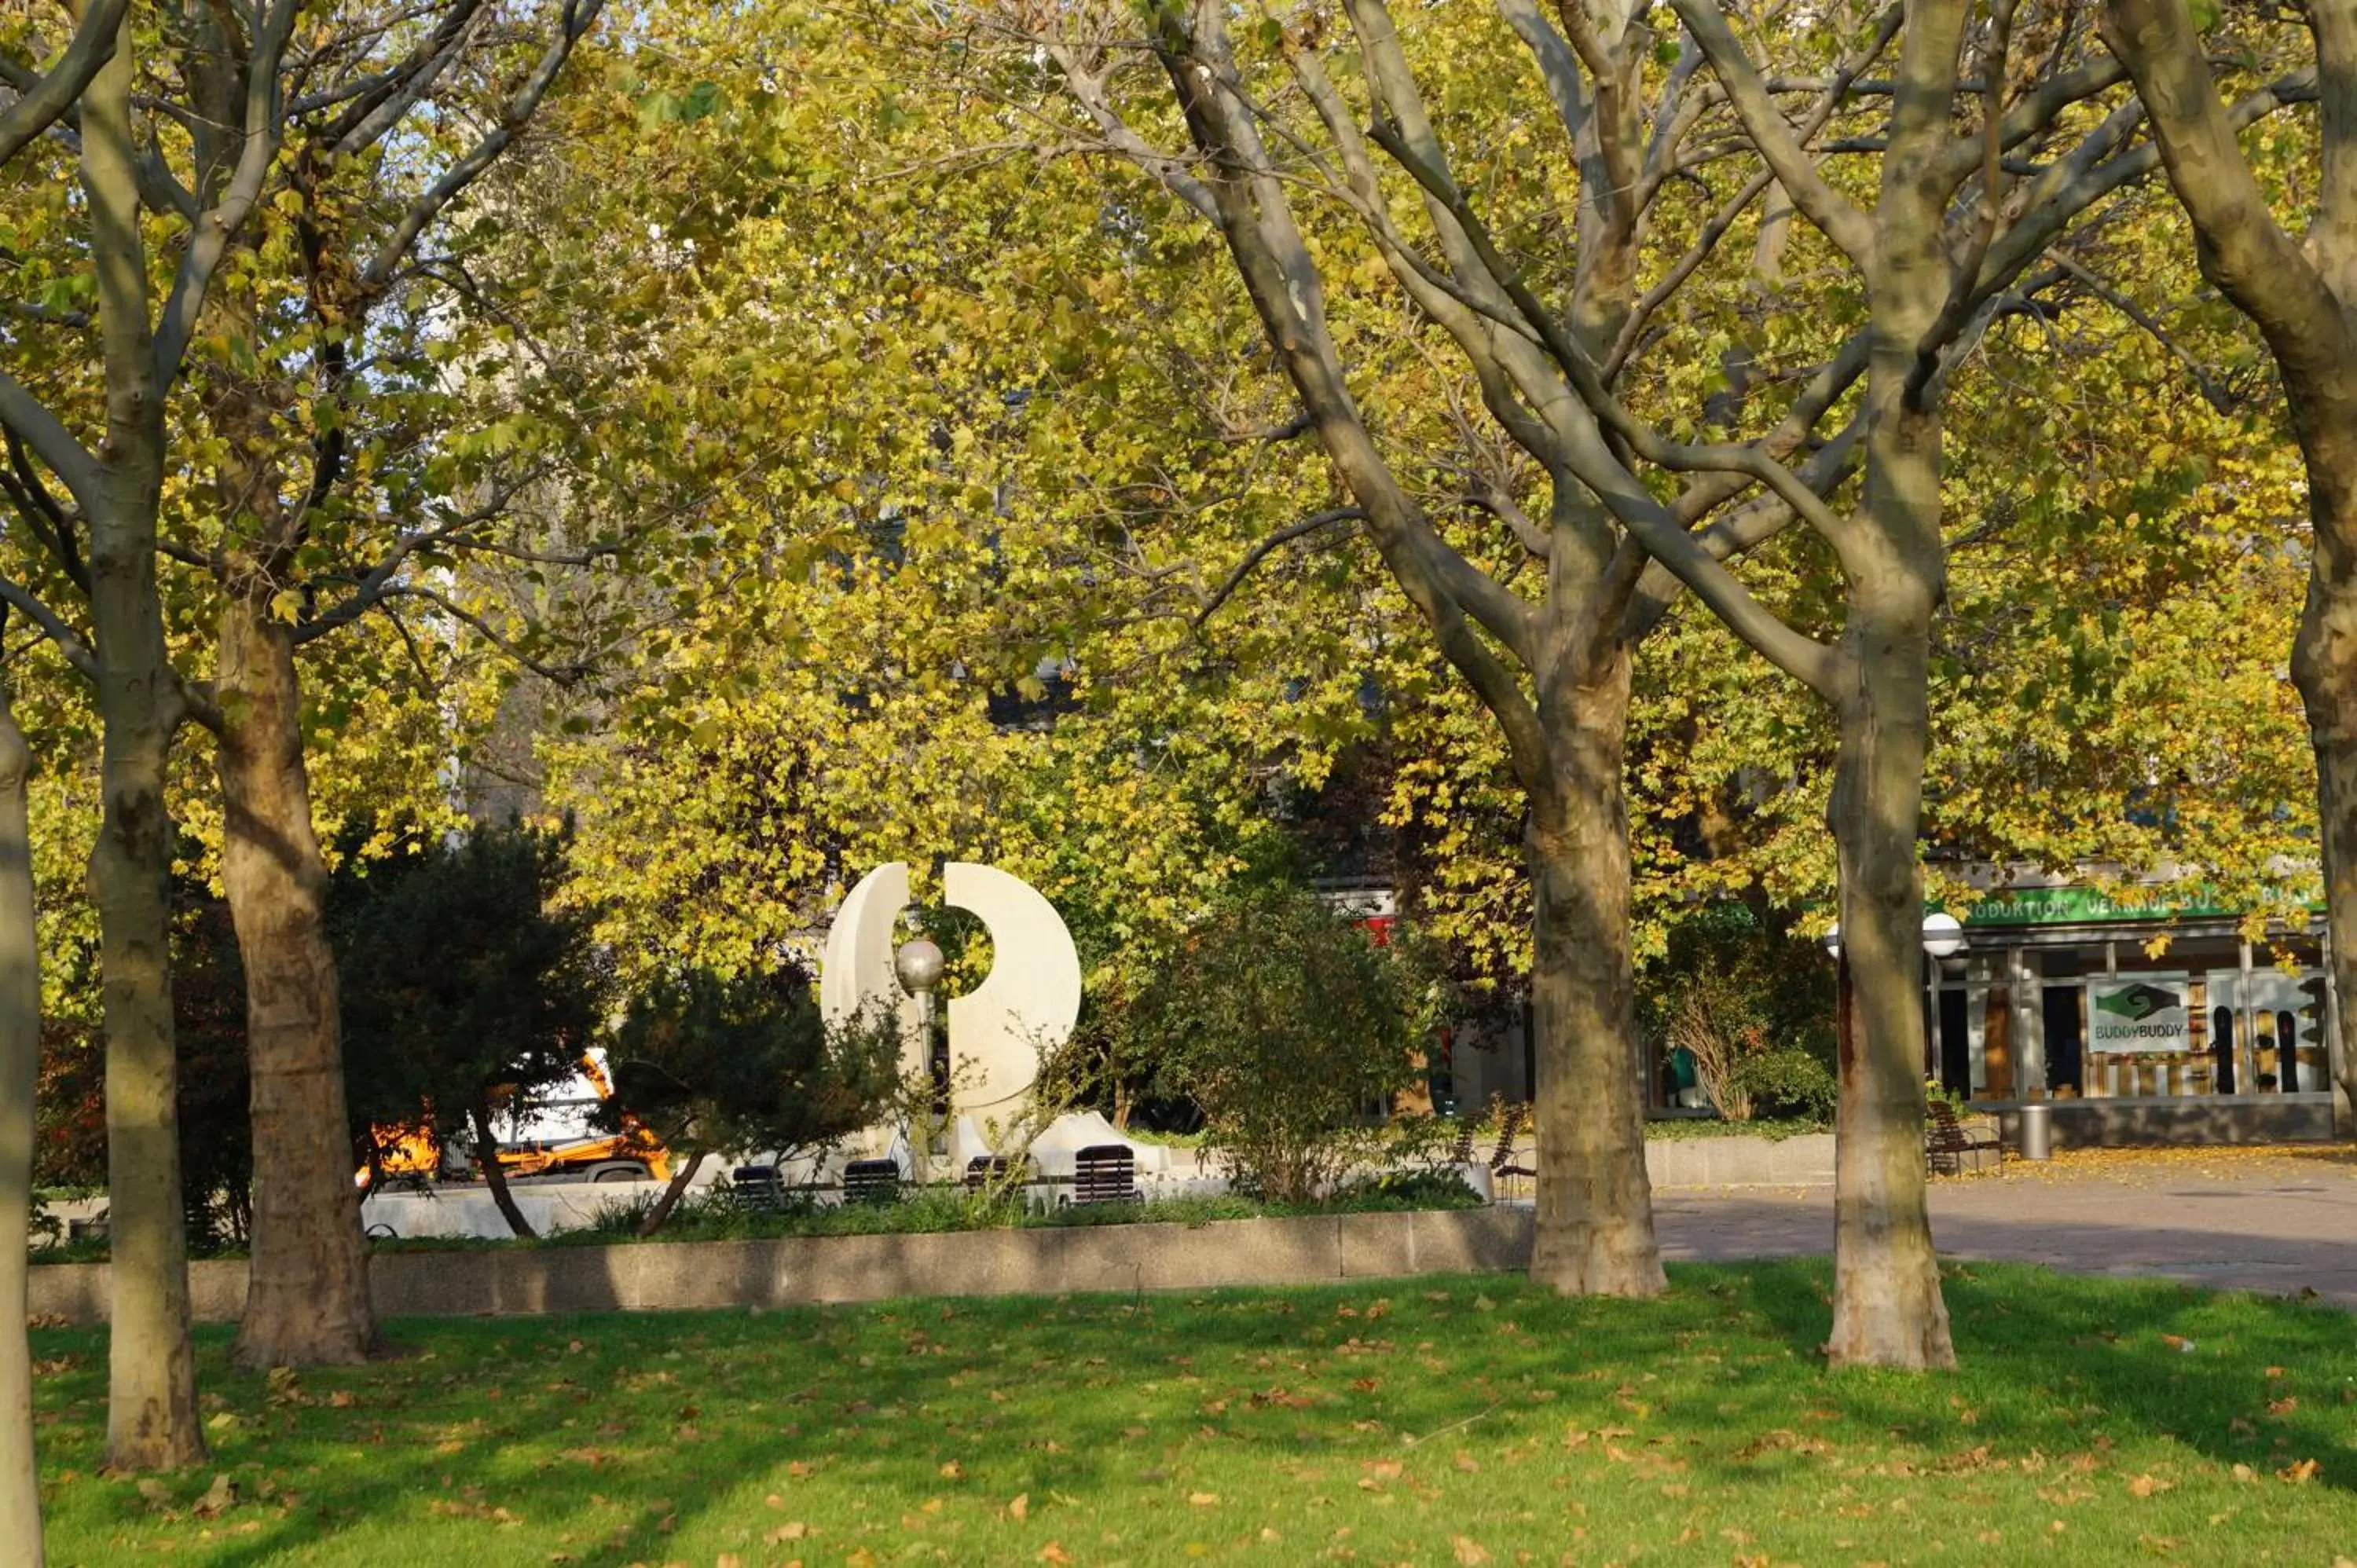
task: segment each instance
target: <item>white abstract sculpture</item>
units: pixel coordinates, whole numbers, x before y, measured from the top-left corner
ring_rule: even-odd
[[[921,1004],[900,990],[895,971],[893,936],[899,914],[909,902],[908,866],[902,863],[889,863],[872,869],[847,895],[828,933],[819,981],[822,1014],[831,1025],[847,1020],[871,1001],[879,1000],[897,1013],[904,1038],[916,1040],[921,1029]]]
[[[944,867],[944,902],[977,915],[990,934],[995,956],[991,971],[980,986],[948,1004],[948,1037],[952,1073],[952,1112],[1003,1111],[1028,1091],[1036,1077],[1040,1053],[1068,1039],[1078,1015],[1082,988],[1080,963],[1068,929],[1049,901],[1021,879],[991,866],[952,861]],[[892,930],[909,898],[908,867],[894,862],[869,872],[845,899],[827,937],[820,986],[822,1009],[831,1022],[847,1017],[879,997],[898,1008],[909,1043],[909,1067],[920,1072],[926,1067],[920,1004],[904,993],[895,972]]]

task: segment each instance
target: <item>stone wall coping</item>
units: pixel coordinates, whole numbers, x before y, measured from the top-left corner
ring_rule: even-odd
[[[878,1301],[904,1297],[1187,1290],[1520,1270],[1530,1261],[1534,1214],[1524,1207],[1211,1221],[1198,1225],[1168,1222],[713,1241],[662,1241],[485,1250],[380,1251],[371,1256],[371,1288],[380,1317],[718,1309]],[[111,1275],[109,1263],[45,1264],[30,1270],[30,1311],[77,1325],[106,1321]],[[235,1322],[244,1305],[246,1262],[216,1258],[189,1264],[192,1316],[201,1323]]]

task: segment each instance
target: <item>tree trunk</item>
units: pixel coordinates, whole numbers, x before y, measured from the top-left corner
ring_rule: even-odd
[[[487,1099],[479,1095],[468,1112],[475,1136],[475,1160],[495,1204],[515,1236],[534,1240],[537,1234],[515,1202],[498,1156],[500,1145],[492,1128],[490,1110]]]
[[[0,1564],[7,1568],[39,1568],[44,1562],[28,1342],[27,1337],[28,1227],[35,1135],[34,1095],[38,1079],[40,986],[26,782],[31,761],[29,749],[0,693]]]
[[[1921,989],[1923,897],[1917,844],[1926,739],[1929,596],[1920,592],[1878,594],[1870,589],[1851,596],[1851,633],[1859,688],[1839,712],[1841,741],[1830,812],[1839,854],[1841,939],[1849,982],[1840,1053],[1836,1143],[1835,1298],[1829,1363],[1915,1369],[1953,1367],[1954,1359],[1928,1219]]]
[[[102,821],[89,868],[100,924],[105,1038],[112,1293],[107,1464],[122,1471],[174,1467],[205,1456],[196,1410],[178,1136],[168,918],[174,834],[165,795],[170,742],[186,708],[165,639],[156,575],[156,524],[163,478],[163,396],[155,360],[129,111],[135,38],[128,17],[121,41],[81,102],[82,162],[106,370],[106,432],[90,517],[90,600],[102,743]]]
[[[377,1342],[345,1095],[336,964],[324,925],[328,874],[313,827],[300,725],[300,698],[288,628],[270,616],[267,585],[254,582],[231,594],[221,617],[217,669],[222,723],[217,760],[224,803],[223,879],[246,981],[253,1167],[249,1294],[232,1359],[245,1369],[354,1364],[366,1360]]]
[[[173,832],[164,798],[171,724],[160,710],[163,667],[159,624],[154,659],[118,662],[111,656],[122,640],[102,637],[101,708],[104,725],[103,817],[89,875],[100,918],[106,1055],[105,1091],[112,1285],[108,1465],[123,1470],[165,1469],[199,1461],[205,1451],[196,1412],[177,1112],[177,1070],[169,966],[169,887]],[[94,597],[108,597],[111,585],[102,577]]]
[[[669,1219],[691,1180],[706,1158],[705,1151],[697,1151],[682,1164],[637,1231],[639,1238],[652,1237]]]
[[[1867,463],[1861,517],[1835,542],[1847,585],[1843,685],[1832,697],[1841,738],[1829,813],[1838,852],[1841,930],[1851,992],[1837,1071],[1835,1290],[1828,1363],[1913,1369],[1953,1367],[1954,1357],[1928,1218],[1921,989],[1923,894],[1918,853],[1929,729],[1928,681],[1931,618],[1943,594],[1941,415],[1922,345],[1932,340],[1953,286],[1943,238],[1945,192],[1932,167],[1950,131],[1964,4],[1960,0],[1913,0],[1908,9],[1867,272],[1873,333],[1865,403]]]
[[[1531,1278],[1563,1294],[1651,1296],[1666,1288],[1653,1228],[1634,1051],[1632,959],[1630,931],[1631,863],[1622,784],[1623,746],[1631,674],[1626,650],[1616,650],[1609,670],[1547,706],[1557,764],[1552,788],[1534,792],[1527,850],[1534,897],[1532,996],[1536,1063],[1537,1215]]]
[[[2317,460],[2321,442],[2308,441],[2315,544],[2308,596],[2292,652],[2291,670],[2309,721],[2318,772],[2320,848],[2328,928],[2326,958],[2336,1000],[2329,1018],[2335,1133],[2341,1137],[2357,1136],[2357,429],[2343,445],[2352,458],[2351,481],[2334,484]],[[2344,504],[2345,516],[2330,516],[2337,502]]]

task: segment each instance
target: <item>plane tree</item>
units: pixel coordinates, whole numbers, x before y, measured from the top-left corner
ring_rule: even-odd
[[[248,973],[257,1180],[251,1284],[237,1356],[253,1366],[356,1359],[374,1342],[343,1111],[334,969],[320,919],[325,874],[309,816],[296,648],[397,598],[431,591],[415,568],[488,530],[500,487],[453,495],[454,471],[432,464],[431,380],[418,372],[465,193],[518,135],[601,7],[597,0],[507,8],[472,0],[420,7],[273,1],[251,7],[84,6],[74,37],[104,58],[67,91],[29,75],[50,50],[38,22],[12,37],[4,67],[22,102],[49,105],[32,135],[6,137],[13,298],[0,391],[16,566],[0,592],[93,686],[104,730],[103,825],[91,865],[103,946],[115,1304],[111,1351],[109,1460],[126,1469],[182,1464],[199,1455],[174,1141],[167,888],[177,842],[166,789],[175,736],[189,722],[214,734],[226,834],[222,868]],[[159,561],[188,569],[210,637],[167,639]]]
[[[2254,324],[2272,356],[2306,473],[2308,589],[2289,661],[2313,746],[2331,974],[2340,996],[2357,994],[2357,949],[2347,934],[2357,929],[2357,7],[2343,0],[2317,0],[2283,11],[2197,12],[2180,0],[2120,0],[2104,6],[2104,41],[2132,75],[2150,114],[2151,137],[2193,230],[2201,272]],[[2313,133],[2293,143],[2274,134],[2247,138],[2248,120],[2237,112],[2249,79],[2288,49],[2318,88]],[[2346,1132],[2357,1120],[2357,1009],[2339,1009],[2335,1124]]]
[[[1826,703],[1842,726],[1832,809],[1859,1026],[1845,1060],[1839,1240],[1834,1360],[1934,1366],[1951,1359],[1922,1203],[1917,853],[1929,630],[1941,589],[1939,397],[1989,321],[2040,287],[2042,260],[2077,218],[2154,166],[2129,137],[2140,119],[2073,6],[2012,9],[1970,26],[1960,4],[1770,18],[1756,62],[1715,5],[1680,5],[1681,38],[1621,5],[1405,16],[1358,1],[1232,18],[1218,6],[989,11],[987,22],[1017,45],[1008,100],[1125,158],[1220,234],[1280,365],[1385,562],[1503,736],[1517,784],[1528,798],[1542,1165],[1537,1276],[1567,1289],[1658,1289],[1631,1081],[1624,751],[1631,655],[1683,583],[1761,655]],[[1532,476],[1529,502],[1498,511],[1545,565],[1535,594],[1478,569],[1418,501],[1352,375],[1358,264],[1370,257],[1458,365],[1478,407]],[[1796,624],[1726,563],[1797,518],[1824,540],[1842,589],[1836,617]],[[1781,270],[1805,283],[1738,307],[1760,258],[1728,263],[1720,242],[1766,222],[1792,231]],[[1452,78],[1485,38],[1514,48]],[[2262,114],[2282,99],[2263,93],[2237,112]]]

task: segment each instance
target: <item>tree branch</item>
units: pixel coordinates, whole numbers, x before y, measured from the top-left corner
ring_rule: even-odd
[[[279,147],[281,136],[281,64],[302,0],[273,0],[257,13],[247,57],[240,63],[245,83],[236,163],[217,199],[198,218],[155,331],[153,350],[156,385],[168,390],[179,374],[212,278],[256,203]]]
[[[73,531],[73,519],[57,501],[39,477],[20,437],[13,428],[5,433],[11,472],[0,478],[0,488],[5,489],[26,521],[77,587],[87,596],[91,583]]]
[[[2277,223],[2242,152],[2183,0],[2106,0],[2103,27],[2104,40],[2133,75],[2169,177],[2201,237],[2201,268],[2260,328],[2288,379],[2323,387],[2346,384],[2354,371],[2352,334],[2341,303],[2294,239]]]
[[[1749,137],[1802,214],[1862,270],[1871,270],[1877,248],[1874,225],[1867,214],[1832,188],[1775,105],[1747,52],[1718,9],[1719,0],[1671,0],[1674,10],[1706,55]],[[1896,29],[1903,12],[1895,5],[1884,13],[1878,27]]]
[[[1367,513],[1359,506],[1346,506],[1319,511],[1275,532],[1255,542],[1200,607],[1192,624],[1199,630],[1226,602],[1263,560],[1286,544],[1343,521],[1364,521]]]
[[[578,40],[594,26],[606,0],[565,0],[558,29],[533,69],[500,109],[497,124],[413,203],[361,274],[362,286],[371,292],[382,287],[425,229],[488,167],[533,114]]]
[[[92,510],[102,476],[99,464],[54,414],[5,371],[0,371],[0,422],[14,438],[20,439],[56,474],[85,513]]]
[[[12,580],[0,577],[0,600],[22,612],[51,641],[76,671],[94,684],[98,678],[98,662],[86,643],[37,596]]]
[[[129,0],[87,0],[71,40],[52,70],[28,85],[17,79],[17,98],[0,112],[0,166],[65,116],[115,49]]]
[[[2233,392],[2218,381],[2201,362],[2169,333],[2161,322],[2080,263],[2058,250],[2050,255],[2051,263],[2144,331],[2184,368],[2212,409],[2222,414],[2232,414],[2239,403]]]
[[[436,590],[412,584],[395,584],[383,589],[382,598],[406,597],[430,603],[478,633],[507,657],[532,672],[565,688],[576,684],[589,672],[587,665],[553,666],[528,654],[480,616],[458,605]]]

